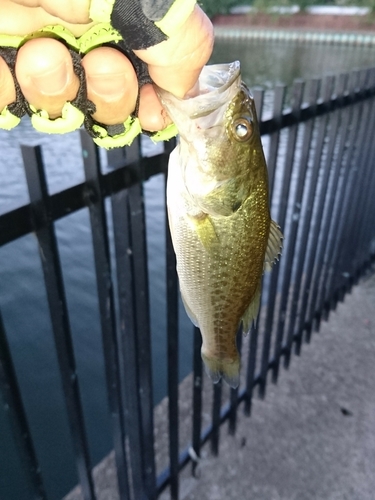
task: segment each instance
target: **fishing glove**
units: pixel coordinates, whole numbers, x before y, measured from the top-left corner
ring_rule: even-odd
[[[124,53],[130,60],[136,72],[139,87],[152,82],[148,72],[147,65],[134,54],[133,50],[144,49],[160,43],[178,31],[193,11],[196,0],[92,0],[90,7],[90,18],[98,23],[79,38],[75,38],[67,29],[59,25],[47,26],[36,32],[23,37],[17,36],[0,35],[0,54],[8,65],[14,79],[16,92],[16,101],[3,109],[0,113],[0,127],[8,130],[18,125],[22,116],[28,114],[35,129],[47,133],[65,133],[75,130],[83,124],[98,145],[106,148],[121,147],[130,144],[137,135],[142,131],[138,117],[138,100],[135,111],[123,123],[108,126],[97,122],[92,116],[95,112],[95,105],[87,97],[85,74],[80,58],[91,50],[104,45],[116,48]],[[75,99],[64,105],[61,117],[51,120],[45,110],[36,109],[25,100],[15,76],[15,62],[18,49],[29,40],[40,36],[56,38],[68,47],[73,61],[73,68],[80,81],[80,87]],[[154,141],[166,140],[177,134],[177,128],[172,124],[160,132],[149,134]]]

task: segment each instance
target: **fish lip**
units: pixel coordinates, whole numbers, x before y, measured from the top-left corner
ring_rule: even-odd
[[[218,103],[218,97],[231,87],[236,80],[240,78],[240,61],[235,61],[230,63],[208,65],[203,68],[200,75],[199,80],[203,87],[202,93],[194,97],[190,97],[187,99],[181,99],[155,85],[156,92],[161,101],[163,106],[168,110],[169,105],[173,105],[177,107],[182,106],[188,101],[197,105],[199,109],[188,116],[193,119],[199,118],[208,115],[217,109],[223,104]],[[208,92],[210,95],[210,105],[205,98]],[[204,88],[210,88],[204,93]]]
[[[223,85],[218,82],[219,86],[210,92],[211,99],[216,97],[225,92],[240,76],[240,61],[235,61],[231,63],[219,64],[205,66],[202,70],[200,78],[204,79],[206,75],[205,74],[209,72],[213,72],[217,73],[220,68],[222,69],[222,73],[225,77],[226,82]],[[214,101],[212,107],[207,107],[204,111],[193,113],[190,118],[196,118],[203,117],[209,114],[218,107]],[[198,99],[201,96],[197,96]]]

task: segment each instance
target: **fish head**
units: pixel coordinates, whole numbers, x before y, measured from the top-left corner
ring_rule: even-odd
[[[185,99],[179,99],[160,89],[158,93],[163,105],[178,128],[180,136],[179,151],[179,168],[181,168],[186,190],[191,201],[203,212],[213,216],[230,216],[239,209],[250,194],[252,187],[252,169],[265,165],[256,116],[254,101],[249,90],[241,80],[240,65],[237,61],[229,64],[205,66],[199,78],[199,95]]]
[[[227,105],[221,122],[214,134],[210,128],[205,143],[208,158],[201,155],[197,163],[211,181],[211,189],[203,193],[205,211],[213,215],[229,216],[241,208],[244,202],[250,195],[254,187],[254,182],[256,171],[261,168],[266,168],[260,136],[254,101],[250,91],[239,78],[237,82],[237,92]]]

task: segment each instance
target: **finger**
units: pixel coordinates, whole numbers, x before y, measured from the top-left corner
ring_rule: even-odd
[[[42,109],[47,111],[50,118],[56,118],[61,116],[61,111],[64,105],[67,101],[71,101],[76,97],[79,86],[79,80],[73,70],[72,61],[68,49],[61,43],[53,39],[47,38],[38,38],[30,41],[20,48],[16,62],[16,76],[26,100],[37,109]]]
[[[162,105],[156,93],[152,84],[145,84],[140,90],[140,99],[138,115],[142,129],[152,132],[162,130],[172,123],[172,121]]]
[[[0,0],[0,33],[5,34],[22,36],[40,29],[44,26],[53,25],[62,25],[72,32],[74,36],[78,37],[84,34],[89,28],[95,24],[88,18],[88,0],[71,0],[62,2],[54,0],[47,2],[29,0],[18,0],[16,4],[13,0]],[[43,6],[33,6],[33,4],[46,4]]]
[[[118,50],[108,47],[101,47],[91,51],[83,58],[82,63],[86,73],[87,89],[88,98],[93,101],[96,107],[96,111],[93,115],[94,119],[101,123],[108,125],[112,125],[124,122],[127,118],[135,109],[138,93],[138,84],[136,75],[133,67],[129,60]]]
[[[19,4],[25,7],[34,8],[42,8],[49,14],[68,22],[76,24],[87,23],[90,21],[89,16],[90,0],[64,0],[64,2],[56,2],[56,0],[12,0],[13,3]]]
[[[139,58],[148,64],[149,73],[154,82],[162,88],[169,91],[178,97],[183,98],[194,86],[204,65],[206,64],[212,52],[213,44],[213,28],[210,21],[200,7],[196,6],[194,10],[187,20],[176,33],[164,41],[147,49],[139,50],[133,50]]]
[[[5,106],[15,101],[16,97],[16,94],[12,76],[8,66],[5,62],[1,56],[0,59],[0,113],[4,108]]]

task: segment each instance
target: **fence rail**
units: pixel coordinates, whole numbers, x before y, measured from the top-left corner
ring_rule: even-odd
[[[166,242],[168,421],[169,465],[157,474],[155,453],[150,320],[144,204],[141,182],[159,173],[167,174],[167,160],[174,143],[165,144],[164,153],[150,158],[141,157],[138,145],[107,154],[113,170],[105,175],[101,173],[98,151],[86,133],[80,132],[86,181],[53,195],[48,194],[41,149],[37,147],[21,147],[31,203],[0,216],[0,246],[34,232],[38,241],[59,368],[81,489],[81,499],[92,500],[97,498],[82,407],[82,399],[71,333],[55,227],[55,221],[84,207],[89,209],[107,386],[117,476],[118,499],[155,499],[169,486],[172,500],[179,499],[179,472],[191,461],[194,474],[203,444],[210,440],[213,453],[219,453],[219,430],[224,421],[229,420],[229,433],[235,434],[237,413],[242,402],[245,414],[250,415],[254,388],[258,385],[260,398],[265,396],[269,371],[276,384],[281,363],[289,367],[293,348],[299,356],[304,341],[309,342],[312,334],[375,259],[375,207],[372,194],[375,190],[375,68],[307,82],[296,81],[292,89],[292,107],[284,110],[285,86],[275,88],[272,109],[264,110],[261,128],[269,169],[273,216],[284,229],[285,249],[280,263],[264,280],[263,300],[257,327],[243,343],[240,334],[238,340],[243,362],[241,387],[226,394],[220,382],[212,388],[211,422],[205,427],[202,417],[208,383],[204,376],[200,354],[201,341],[199,330],[192,327],[193,358],[192,375],[191,436],[180,451],[181,425],[179,416],[178,349],[179,344],[178,287],[174,255],[168,230]],[[24,479],[31,498],[47,500],[47,495],[8,342],[5,323],[0,316],[0,386],[3,396],[5,413],[10,424],[24,472]],[[110,258],[106,198],[110,198],[116,261],[116,274],[114,279]],[[264,104],[264,92],[256,89],[255,98],[261,115]]]

